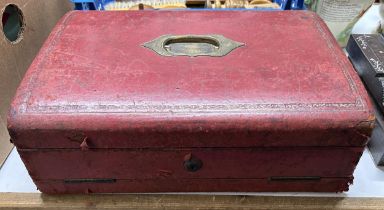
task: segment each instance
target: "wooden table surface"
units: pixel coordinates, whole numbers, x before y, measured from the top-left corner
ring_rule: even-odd
[[[131,194],[109,195],[70,195],[52,196],[36,193],[4,193],[0,195],[0,209],[133,209],[137,210],[144,209],[169,209],[173,210],[206,209],[234,209],[238,210],[245,209],[384,209],[384,198],[354,198],[332,197],[293,197],[259,196],[246,196],[240,195],[236,196],[224,195],[166,195],[162,194],[150,195],[137,195]]]

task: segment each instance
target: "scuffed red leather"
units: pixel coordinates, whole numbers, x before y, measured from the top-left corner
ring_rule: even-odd
[[[246,11],[164,11],[105,12],[73,12],[69,13],[58,23],[27,72],[17,92],[8,117],[8,127],[11,137],[30,173],[38,186],[46,181],[50,183],[39,188],[47,192],[78,192],[80,188],[64,187],[58,184],[54,191],[48,188],[56,184],[49,179],[63,179],[69,176],[50,176],[49,168],[59,175],[63,169],[74,176],[78,173],[83,178],[106,177],[111,179],[122,165],[98,165],[94,173],[82,174],[73,162],[92,167],[92,154],[101,151],[94,157],[115,159],[115,151],[140,151],[147,149],[165,153],[164,159],[168,159],[175,154],[185,155],[183,149],[201,152],[209,148],[216,151],[234,150],[234,154],[252,148],[276,159],[281,153],[281,149],[300,148],[304,151],[313,151],[308,160],[305,152],[294,155],[287,155],[283,152],[280,158],[286,159],[286,164],[267,163],[268,169],[251,165],[241,166],[244,157],[223,152],[223,159],[230,157],[240,168],[228,169],[228,174],[224,171],[218,176],[214,170],[204,167],[193,176],[206,179],[229,178],[266,179],[270,176],[281,176],[275,167],[288,167],[292,172],[283,176],[300,172],[300,176],[309,176],[314,170],[318,176],[339,181],[324,181],[315,185],[300,183],[300,187],[277,188],[260,184],[254,191],[344,191],[349,183],[330,187],[319,186],[338,183],[342,180],[349,180],[371,132],[374,119],[367,94],[352,66],[325,25],[316,14],[305,11],[264,12]],[[201,35],[218,34],[245,44],[222,57],[161,56],[141,45],[166,34],[177,35]],[[234,188],[224,186],[224,182],[217,182],[203,189],[191,188],[206,191],[220,191]],[[141,191],[162,191],[145,186],[132,188]],[[149,156],[137,152],[137,156],[147,157],[142,162],[151,161],[157,155]],[[164,188],[164,191],[183,191],[182,185],[172,188]],[[295,163],[313,160],[313,164],[303,167]],[[144,166],[157,171],[159,166],[149,164]],[[252,167],[256,174],[246,172],[246,167]],[[316,157],[317,153],[323,155],[319,165]],[[102,188],[96,187],[93,192],[103,192]],[[206,161],[214,160],[208,152]],[[344,168],[335,168],[339,162]],[[322,153],[329,148],[328,156]],[[311,170],[311,165],[321,169]],[[123,186],[117,192],[126,191]],[[167,153],[168,149],[179,152]],[[112,186],[107,192],[114,192]],[[338,153],[338,148],[346,152]]]

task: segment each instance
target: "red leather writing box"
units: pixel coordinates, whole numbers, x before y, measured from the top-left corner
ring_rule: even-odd
[[[235,191],[246,192],[269,191],[297,191],[338,192],[347,190],[355,167],[371,132],[374,119],[366,92],[348,60],[320,18],[313,13],[304,11],[265,12],[245,11],[138,11],[134,12],[69,12],[57,25],[29,69],[18,90],[9,114],[8,125],[11,137],[35,183],[42,192],[52,193],[147,192],[176,192]]]

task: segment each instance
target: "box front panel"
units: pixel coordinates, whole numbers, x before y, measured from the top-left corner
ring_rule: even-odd
[[[356,164],[361,156],[362,148],[284,148],[278,148],[272,149],[268,148],[234,149],[217,148],[213,149],[197,148],[193,149],[160,149],[118,150],[114,149],[108,150],[89,150],[85,151],[77,150],[18,150],[21,156],[33,180],[47,180],[106,179],[172,179],[229,178],[287,178],[291,177],[336,178],[348,177],[352,174]]]

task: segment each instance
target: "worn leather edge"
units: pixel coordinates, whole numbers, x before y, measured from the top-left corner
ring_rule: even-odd
[[[104,192],[102,193],[175,193],[192,192],[196,193],[201,192],[283,192],[333,192],[338,193],[350,190],[348,186],[352,183],[353,177],[344,177],[340,178],[323,178],[318,181],[290,181],[286,182],[276,181],[271,181],[267,179],[167,179],[127,180],[119,179],[112,183],[66,183],[62,180],[37,180],[35,182],[39,190],[48,194],[64,194],[68,193],[89,194]]]

